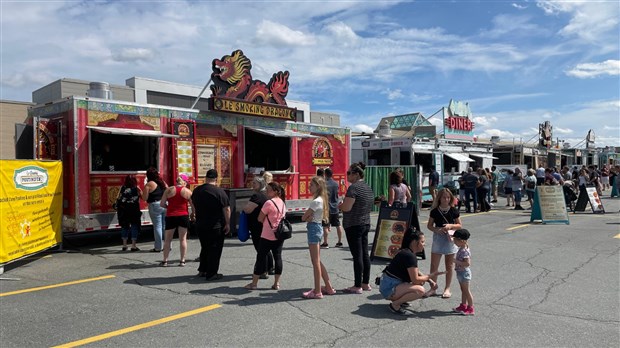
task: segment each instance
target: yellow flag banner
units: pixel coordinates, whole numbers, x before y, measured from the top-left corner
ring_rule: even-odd
[[[0,265],[57,245],[62,241],[62,163],[58,161],[9,160],[0,160]]]

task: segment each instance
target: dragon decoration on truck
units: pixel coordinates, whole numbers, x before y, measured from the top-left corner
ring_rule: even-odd
[[[212,96],[219,97],[229,98],[251,102],[276,104],[286,106],[286,102],[285,98],[288,92],[289,82],[288,83],[289,71],[279,72],[275,73],[267,84],[262,81],[253,79],[251,73],[252,64],[249,58],[245,56],[242,50],[235,50],[229,55],[224,56],[220,59],[214,59],[212,63],[212,72],[211,77],[214,84],[210,87],[212,92]]]

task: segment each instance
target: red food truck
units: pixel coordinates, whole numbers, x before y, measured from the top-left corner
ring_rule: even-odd
[[[49,104],[35,106],[29,110],[29,118],[34,130],[34,158],[61,160],[63,164],[63,232],[81,232],[120,228],[112,206],[127,174],[137,175],[139,185],[143,187],[147,168],[154,167],[158,169],[167,183],[171,184],[179,174],[187,174],[192,186],[203,183],[207,169],[215,168],[219,174],[218,183],[235,199],[235,192],[248,192],[252,178],[264,171],[272,172],[274,181],[284,185],[288,213],[303,213],[310,201],[309,183],[318,168],[332,167],[335,180],[340,183],[340,196],[346,191],[346,172],[350,159],[350,130],[345,128],[297,122],[297,110],[282,103],[286,94],[276,90],[288,76],[288,72],[275,74],[269,84],[250,80],[249,86],[264,84],[268,93],[263,94],[250,90],[243,94],[227,95],[226,91],[238,89],[227,88],[220,63],[232,56],[224,56],[222,60],[214,60],[213,85],[208,110],[201,110],[80,96],[72,96]],[[143,225],[151,225],[145,202],[141,202]],[[255,97],[269,94],[278,96],[272,99]],[[241,207],[231,202],[233,209],[238,211]]]

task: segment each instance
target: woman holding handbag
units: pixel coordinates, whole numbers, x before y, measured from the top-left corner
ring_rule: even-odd
[[[249,290],[256,290],[259,278],[263,274],[267,271],[267,255],[270,250],[274,256],[275,269],[274,282],[271,288],[274,290],[280,290],[280,285],[279,281],[282,273],[283,266],[281,254],[284,240],[278,240],[273,232],[277,229],[280,222],[285,216],[286,210],[284,189],[276,182],[269,182],[266,187],[266,194],[268,199],[264,204],[258,216],[258,221],[262,223],[262,229],[255,266],[252,277],[252,282],[244,287]]]

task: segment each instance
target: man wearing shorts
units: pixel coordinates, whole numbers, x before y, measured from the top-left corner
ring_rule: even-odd
[[[330,168],[326,168],[324,171],[329,199],[329,222],[323,225],[324,229],[324,243],[320,246],[324,248],[329,248],[328,239],[328,235],[332,226],[336,228],[338,238],[338,242],[334,245],[339,248],[343,246],[342,242],[343,228],[340,223],[338,206],[339,200],[338,193],[339,185],[333,178],[333,172]]]

